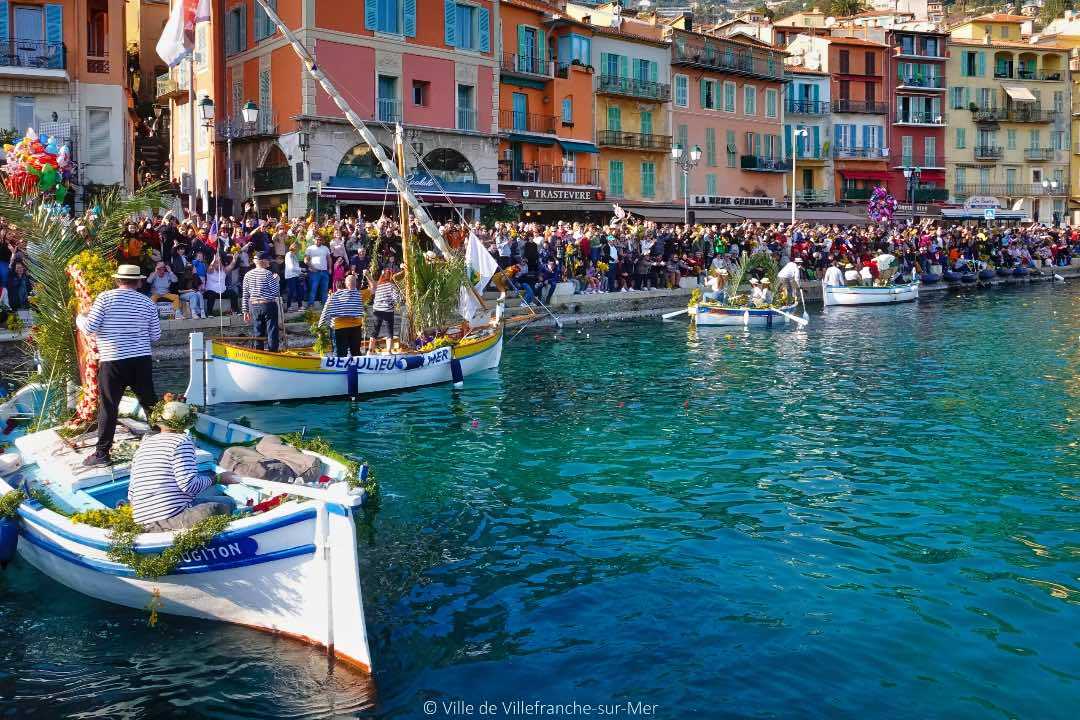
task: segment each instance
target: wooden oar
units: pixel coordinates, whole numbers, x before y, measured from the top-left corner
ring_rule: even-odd
[[[663,320],[668,320],[689,312],[689,308],[685,308],[680,310],[668,313],[663,314],[662,317]]]
[[[797,323],[802,327],[808,326],[808,320],[800,317],[795,316],[787,312],[777,308],[773,308],[772,310],[777,313]]]

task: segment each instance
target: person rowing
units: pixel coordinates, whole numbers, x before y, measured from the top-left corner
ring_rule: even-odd
[[[345,287],[333,292],[324,306],[320,316],[319,325],[332,329],[334,336],[334,344],[337,357],[356,356],[360,355],[363,349],[364,309],[363,301],[359,292],[356,288],[356,275],[350,274],[344,278]]]

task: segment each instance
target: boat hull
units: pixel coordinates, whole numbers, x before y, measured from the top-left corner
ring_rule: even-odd
[[[919,282],[901,285],[880,287],[864,286],[841,287],[829,286],[823,286],[823,301],[826,306],[835,305],[845,306],[887,304],[913,301],[918,299]]]
[[[691,317],[698,326],[749,326],[770,328],[783,326],[790,323],[790,319],[770,308],[746,308],[711,306],[703,304],[690,306],[689,312]],[[781,309],[792,314],[797,307],[796,303]]]
[[[186,397],[207,406],[221,403],[274,401],[339,396],[355,396],[457,381],[465,377],[498,366],[501,359],[503,335],[501,330],[471,345],[439,348],[428,353],[405,355],[379,355],[344,358],[290,355],[248,349],[204,339],[200,333],[191,333],[191,372]]]

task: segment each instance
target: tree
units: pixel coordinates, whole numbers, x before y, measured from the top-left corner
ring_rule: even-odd
[[[863,12],[867,6],[865,0],[822,0],[822,4],[819,7],[825,12],[834,17],[849,17]]]
[[[1040,11],[1039,18],[1040,24],[1044,27],[1057,18],[1063,16],[1064,12],[1073,8],[1074,3],[1070,0],[1045,0],[1043,6]]]

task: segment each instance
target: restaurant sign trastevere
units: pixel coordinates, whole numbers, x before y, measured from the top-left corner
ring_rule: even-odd
[[[602,190],[595,188],[572,188],[560,187],[533,186],[520,188],[520,196],[521,200],[540,201],[574,202],[587,201],[604,201],[605,195]],[[500,190],[510,198],[512,195],[514,186],[500,186]]]
[[[691,204],[698,207],[734,207],[749,208],[774,207],[776,203],[775,199],[770,197],[736,196],[693,195]]]

